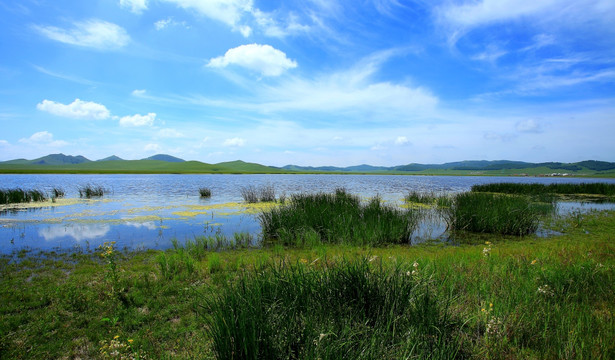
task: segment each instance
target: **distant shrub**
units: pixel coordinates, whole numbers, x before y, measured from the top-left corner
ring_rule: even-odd
[[[198,189],[200,190],[199,191],[200,197],[204,198],[208,198],[211,197],[211,190],[210,188],[202,187]]]

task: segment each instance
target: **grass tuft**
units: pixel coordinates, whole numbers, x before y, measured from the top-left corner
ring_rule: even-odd
[[[258,188],[252,185],[248,185],[250,186],[241,187],[240,191],[243,198],[246,203],[271,202],[276,202],[275,193],[275,188],[271,185],[265,185]]]
[[[379,197],[371,199],[367,204],[361,204],[360,199],[356,196],[349,194],[344,189],[339,189],[333,194],[320,193],[316,194],[298,194],[292,195],[289,201],[284,205],[262,212],[259,218],[264,240],[285,245],[304,246],[310,246],[320,243],[367,245],[381,245],[391,243],[410,243],[411,235],[418,221],[418,213],[411,210],[406,211],[384,205]]]
[[[200,188],[199,189],[199,193],[201,198],[207,198],[211,197],[211,190],[210,188],[202,187]]]
[[[38,202],[45,201],[47,198],[44,192],[37,190],[25,190],[18,188],[13,189],[0,189],[0,204],[28,203],[29,202]]]

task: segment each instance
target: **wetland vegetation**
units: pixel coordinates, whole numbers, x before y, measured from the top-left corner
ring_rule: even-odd
[[[0,358],[51,358],[152,359],[156,358],[253,359],[342,359],[406,358],[411,359],[609,359],[615,358],[615,323],[612,316],[615,311],[615,211],[576,213],[563,217],[551,216],[553,204],[540,196],[471,191],[447,197],[417,194],[416,198],[447,217],[455,231],[467,232],[469,240],[408,245],[422,208],[399,209],[388,205],[378,197],[364,200],[340,188],[332,193],[294,194],[276,207],[265,206],[260,214],[263,244],[251,234],[199,236],[182,242],[175,240],[169,250],[122,251],[111,241],[92,251],[83,248],[66,253],[23,251],[0,257]],[[561,235],[545,237],[534,235],[536,223]]]

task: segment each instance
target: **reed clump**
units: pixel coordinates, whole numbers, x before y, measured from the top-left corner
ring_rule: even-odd
[[[199,187],[199,193],[201,198],[207,198],[211,197],[212,193],[210,188],[205,187],[201,187],[200,189]]]
[[[521,236],[530,234],[535,232],[540,224],[541,216],[554,209],[553,203],[535,203],[527,196],[506,195],[489,193],[467,192],[455,196],[451,206],[445,210],[445,215],[449,228],[454,231],[466,231],[478,233],[488,233]]]
[[[327,359],[456,358],[461,348],[460,341],[453,334],[457,327],[447,310],[436,298],[429,282],[412,275],[400,266],[391,270],[376,262],[365,259],[328,262],[316,268],[300,261],[296,265],[270,264],[240,273],[237,280],[224,286],[215,295],[203,299],[198,311],[204,320],[208,337],[212,339],[213,352],[218,359]]]
[[[51,195],[52,199],[56,199],[65,197],[65,193],[64,189],[55,187],[51,190]]]
[[[411,210],[403,210],[384,205],[380,198],[373,198],[366,204],[362,204],[360,198],[350,194],[340,188],[335,193],[299,194],[292,195],[285,205],[267,210],[260,214],[259,218],[264,240],[284,245],[307,246],[324,243],[335,244],[378,245],[393,243],[401,244],[410,242],[412,233],[418,222],[418,212]]]
[[[86,186],[79,187],[78,192],[79,192],[79,196],[83,198],[101,197],[108,191],[101,186],[91,185],[84,185]]]
[[[19,188],[12,189],[0,189],[0,204],[13,204],[18,203],[39,202],[47,200],[47,197],[45,193],[39,190],[26,190]]]
[[[276,202],[275,192],[275,188],[271,185],[265,185],[258,187],[251,185],[243,187],[241,187],[240,190],[242,197],[246,203],[271,202]]]

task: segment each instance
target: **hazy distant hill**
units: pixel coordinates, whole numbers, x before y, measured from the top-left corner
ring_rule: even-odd
[[[165,154],[164,154],[157,154],[141,160],[155,160],[169,162],[185,162],[185,160],[169,155]]]
[[[61,154],[51,154],[34,160],[18,159],[0,162],[0,173],[358,173],[391,174],[446,175],[539,175],[562,174],[615,177],[615,163],[591,160],[572,163],[549,162],[537,163],[503,160],[492,161],[480,160],[463,161],[440,164],[411,164],[388,167],[367,165],[367,164],[346,167],[324,166],[319,167],[288,165],[281,168],[246,162],[239,160],[214,164],[209,164],[197,161],[187,161],[167,154],[158,154],[142,160],[124,160],[114,155],[97,161],[92,161],[82,156],[73,156]]]
[[[96,161],[125,161],[125,160],[117,156],[113,155],[108,157],[102,159]]]

